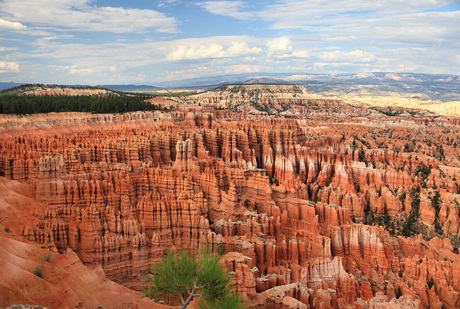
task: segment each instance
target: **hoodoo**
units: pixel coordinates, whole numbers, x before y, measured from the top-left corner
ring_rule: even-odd
[[[148,283],[141,276],[170,250],[195,252],[207,245],[223,249],[225,255],[222,261],[233,274],[238,292],[255,308],[456,308],[460,306],[459,210],[460,204],[460,128],[457,121],[439,116],[432,122],[431,113],[419,110],[392,116],[371,108],[347,104],[340,100],[321,98],[296,85],[229,85],[176,101],[173,110],[136,112],[119,115],[80,113],[59,113],[0,117],[0,218],[1,306],[24,302],[49,306],[110,306],[114,299],[132,307],[154,306],[153,301],[138,298]],[[26,290],[18,288],[18,280],[32,283]],[[42,278],[32,273],[40,266]]]

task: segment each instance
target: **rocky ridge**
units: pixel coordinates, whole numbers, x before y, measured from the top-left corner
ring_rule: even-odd
[[[1,93],[6,94],[26,95],[45,96],[80,96],[103,95],[113,95],[117,93],[107,88],[87,87],[82,87],[60,86],[39,85],[31,84],[33,85],[26,84],[10,89],[5,90]]]

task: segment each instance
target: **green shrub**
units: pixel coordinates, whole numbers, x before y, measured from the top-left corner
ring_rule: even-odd
[[[194,297],[200,297],[199,303],[199,307],[207,309],[216,308],[246,308],[246,305],[241,296],[235,292],[232,286],[232,277],[225,267],[220,263],[221,255],[206,248],[202,253],[191,256],[184,250],[179,253],[169,252],[160,262],[156,264],[149,270],[150,276],[145,276],[145,278],[150,284],[149,289],[145,292],[144,296],[152,295],[155,300],[159,300],[165,297],[174,296],[180,296],[181,303],[183,309],[187,307]]]
[[[36,275],[38,277],[43,278],[42,270],[41,267],[36,267],[34,271],[34,275]]]

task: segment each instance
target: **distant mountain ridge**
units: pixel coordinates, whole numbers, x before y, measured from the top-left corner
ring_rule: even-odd
[[[439,74],[409,73],[375,72],[370,73],[353,73],[323,74],[301,73],[296,74],[284,73],[255,73],[212,76],[156,83],[156,85],[100,85],[116,91],[136,91],[148,89],[199,88],[211,89],[222,85],[239,83],[244,84],[262,83],[273,84],[296,84],[304,86],[311,92],[326,95],[349,96],[386,96],[407,97],[445,101],[460,101],[460,79],[459,75]],[[10,83],[0,83],[0,90],[20,85],[20,83],[8,82]]]
[[[159,89],[161,88],[150,85],[136,85],[130,84],[128,85],[101,85],[101,87],[108,88],[112,90],[121,91],[135,91],[149,89]]]
[[[0,91],[15,87],[19,86],[24,84],[25,83],[8,82],[0,82]]]
[[[303,85],[311,92],[325,95],[348,96],[385,96],[408,97],[445,101],[460,101],[460,77],[456,75],[440,74],[401,73],[383,72],[376,72],[374,73],[352,73],[330,74],[321,74],[301,73],[297,74],[279,73],[259,73],[219,76],[197,78],[171,82],[157,83],[161,87],[202,87],[206,84],[209,89],[228,83],[242,83],[246,84],[257,83],[284,84],[282,83]]]

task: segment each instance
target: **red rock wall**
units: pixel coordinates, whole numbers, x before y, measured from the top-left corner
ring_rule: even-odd
[[[371,214],[376,217],[388,215],[397,224],[411,213],[413,202],[410,192],[421,185],[419,223],[432,233],[437,219],[446,237],[459,234],[459,220],[456,200],[460,182],[458,149],[448,143],[444,145],[444,157],[437,158],[439,145],[447,138],[434,123],[424,126],[406,119],[368,118],[366,125],[354,117],[347,123],[337,124],[319,116],[314,120],[298,120],[252,116],[224,111],[209,112],[183,112],[165,116],[158,113],[129,114],[119,119],[89,121],[72,129],[55,119],[51,128],[32,130],[26,135],[20,125],[11,126],[0,140],[0,176],[26,182],[33,186],[36,200],[52,206],[44,214],[37,214],[38,222],[22,227],[22,234],[30,240],[53,246],[63,253],[69,247],[88,265],[101,265],[107,277],[131,288],[142,289],[146,285],[138,276],[170,250],[198,250],[206,243],[223,247],[227,254],[225,262],[235,272],[238,288],[253,305],[266,308],[315,307],[322,303],[326,307],[355,306],[392,299],[400,288],[405,298],[400,301],[425,307],[441,305],[449,309],[459,306],[460,283],[457,279],[459,260],[448,240],[430,243],[419,237],[406,238],[390,228],[364,224]],[[440,191],[441,208],[438,212],[432,204],[434,190]],[[459,136],[459,128],[451,124],[449,136]],[[422,165],[431,167],[428,177],[419,170]],[[408,136],[417,136],[415,146],[408,145]],[[427,284],[433,276],[435,283],[431,290]]]

